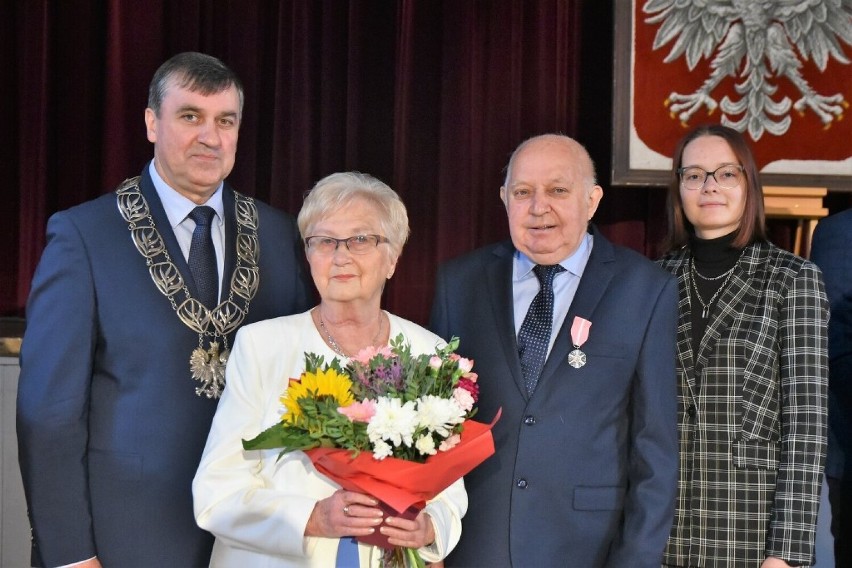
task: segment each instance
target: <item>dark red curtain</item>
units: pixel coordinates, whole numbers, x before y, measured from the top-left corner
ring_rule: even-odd
[[[160,63],[179,51],[198,50],[220,57],[242,77],[247,95],[236,166],[229,180],[241,191],[296,214],[305,191],[327,173],[353,169],[377,175],[400,193],[410,212],[412,235],[384,299],[387,309],[421,323],[427,319],[435,269],[440,261],[507,236],[505,214],[497,194],[510,151],[527,136],[554,130],[575,136],[589,147],[606,193],[596,220],[610,238],[653,257],[663,229],[663,197],[660,189],[609,189],[611,131],[613,3],[576,0],[145,0],[0,0],[0,66],[3,82],[0,103],[9,113],[0,134],[0,166],[4,175],[0,213],[0,264],[0,316],[23,315],[31,277],[44,245],[44,229],[48,215],[112,190],[124,178],[137,175],[153,154],[142,123],[149,79]]]

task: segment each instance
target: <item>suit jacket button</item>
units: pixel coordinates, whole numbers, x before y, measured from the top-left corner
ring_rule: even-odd
[[[528,483],[527,480],[523,479],[519,479],[516,484],[518,488],[524,489],[527,488]]]
[[[687,413],[690,417],[694,418],[697,414],[697,410],[694,404],[691,404],[687,409]]]
[[[529,415],[524,418],[524,424],[530,426],[535,424],[536,420],[534,416],[530,415]]]

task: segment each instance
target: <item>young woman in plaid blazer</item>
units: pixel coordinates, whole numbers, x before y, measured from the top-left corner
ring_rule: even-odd
[[[826,446],[827,412],[827,302],[821,274],[815,265],[767,242],[762,192],[753,155],[741,134],[727,127],[715,125],[696,128],[677,145],[668,197],[669,252],[659,263],[679,278],[678,359],[679,436],[680,460],[677,507],[664,558],[665,566],[746,567],[806,566],[814,563],[814,540]]]

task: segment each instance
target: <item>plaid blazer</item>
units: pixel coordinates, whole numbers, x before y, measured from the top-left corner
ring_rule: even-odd
[[[826,447],[827,421],[827,331],[828,305],[820,271],[814,264],[765,242],[747,246],[726,290],[721,293],[697,353],[693,354],[688,280],[690,250],[686,247],[659,260],[661,266],[677,276],[679,288],[678,357],[678,419],[680,460],[676,514],[664,557],[665,565],[708,567],[759,567],[766,556],[777,556],[793,564],[804,565],[814,562],[814,540]]]

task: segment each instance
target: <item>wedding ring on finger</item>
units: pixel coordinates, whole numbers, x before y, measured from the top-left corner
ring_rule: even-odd
[[[343,512],[344,516],[350,517],[349,506],[349,505],[347,505],[343,507]]]

